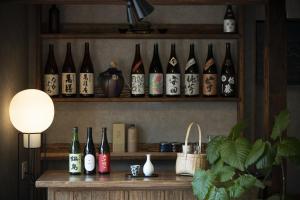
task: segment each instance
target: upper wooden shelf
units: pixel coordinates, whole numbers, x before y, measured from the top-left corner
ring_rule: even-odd
[[[85,103],[90,102],[238,102],[240,98],[232,97],[187,97],[181,96],[183,97],[120,97],[112,98],[98,97],[84,98],[82,97],[66,98],[57,97],[59,98],[53,98],[54,103],[55,102],[81,102]]]
[[[110,39],[172,39],[239,39],[240,35],[237,33],[223,33],[223,24],[168,24],[152,25],[153,32],[149,33],[136,33],[128,32],[128,24],[61,24],[61,33],[51,34],[47,32],[47,24],[43,24],[42,29],[41,38],[44,39],[95,39],[99,38]]]
[[[154,5],[218,5],[233,4],[239,5],[260,4],[265,4],[267,0],[149,0],[150,3]],[[12,1],[20,3],[39,4],[108,4],[115,5],[113,4],[121,5],[125,5],[127,1],[125,0],[12,0]]]

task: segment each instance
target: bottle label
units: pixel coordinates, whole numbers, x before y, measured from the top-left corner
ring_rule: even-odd
[[[45,74],[44,77],[44,91],[50,96],[54,96],[59,94],[59,87],[58,78],[58,74]]]
[[[72,173],[80,173],[81,171],[81,154],[69,154],[69,172]]]
[[[149,94],[156,95],[164,94],[163,93],[163,74],[161,73],[150,73],[149,76]]]
[[[175,66],[178,62],[176,58],[174,57],[172,57],[169,62],[172,66]]]
[[[84,166],[86,171],[90,171],[94,170],[95,166],[95,159],[94,155],[90,154],[86,154],[88,155],[85,155],[84,160]]]
[[[185,95],[191,96],[194,95],[199,95],[199,74],[185,74]]]
[[[99,166],[98,172],[99,171],[101,173],[105,173],[110,172],[110,154],[99,154],[98,162]]]
[[[203,74],[203,95],[210,96],[212,96],[217,95],[217,74]]]
[[[187,62],[185,70],[187,70],[196,63],[195,59],[193,58],[189,60],[187,61],[189,62]]]
[[[235,20],[233,19],[224,19],[224,28],[223,26],[224,32],[235,32]]]
[[[131,84],[132,88],[131,93],[135,95],[144,94],[144,74],[132,74],[131,76],[132,82],[132,86]]]
[[[166,74],[166,94],[169,95],[180,95],[180,74]]]
[[[223,74],[221,77],[221,90],[223,95],[228,96],[232,95],[234,94],[235,86],[235,81],[234,76],[227,74]]]
[[[207,61],[206,62],[204,66],[204,70],[206,70],[210,67],[215,63],[213,58],[211,58]]]
[[[87,95],[94,94],[94,73],[80,73],[80,94]]]
[[[62,73],[62,94],[76,94],[76,73]]]

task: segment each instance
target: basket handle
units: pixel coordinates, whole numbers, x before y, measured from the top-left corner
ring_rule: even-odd
[[[185,146],[187,146],[188,142],[188,140],[190,132],[191,129],[194,124],[197,125],[198,132],[199,136],[199,142],[200,154],[201,152],[201,138],[202,134],[201,129],[199,124],[195,122],[191,122],[188,127],[186,134],[185,141]]]

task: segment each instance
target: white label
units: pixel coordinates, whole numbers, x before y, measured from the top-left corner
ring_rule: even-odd
[[[81,154],[69,154],[69,172],[72,173],[80,173],[81,171]]]
[[[172,57],[169,62],[172,66],[175,66],[178,62],[175,57]]]
[[[81,94],[85,95],[94,94],[94,73],[80,73],[80,94]]]
[[[233,19],[224,19],[224,32],[235,32],[235,20]]]
[[[190,95],[188,96],[195,95],[199,95],[199,74],[185,74],[185,95]]]
[[[86,171],[90,171],[94,170],[95,166],[95,157],[91,154],[87,154],[84,159],[84,166]]]
[[[191,59],[187,62],[185,70],[189,69],[189,67],[190,67],[196,63],[195,59],[193,58]]]
[[[59,89],[58,74],[45,74],[44,77],[44,91],[50,96],[54,96],[59,94]]]
[[[76,94],[76,73],[62,73],[62,94]]]
[[[166,94],[169,95],[180,95],[180,74],[166,74]]]
[[[163,74],[161,73],[150,73],[149,76],[149,94],[156,95],[164,94],[163,93]]]
[[[131,93],[135,95],[144,94],[144,74],[133,74],[131,75],[131,79],[132,85],[131,83],[132,90],[131,88]]]

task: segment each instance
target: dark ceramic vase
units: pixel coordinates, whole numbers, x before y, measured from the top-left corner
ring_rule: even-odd
[[[113,62],[112,61],[111,65],[112,66],[105,71],[101,73],[100,74],[98,78],[100,85],[104,93],[105,97],[119,97],[123,89],[124,85],[124,78],[122,74],[122,71],[117,69],[116,67],[117,65]]]

